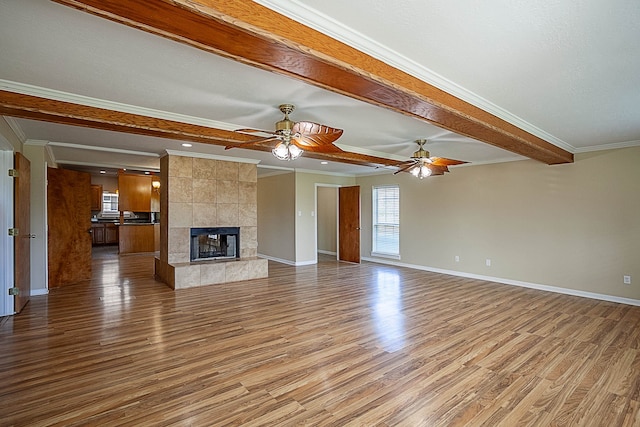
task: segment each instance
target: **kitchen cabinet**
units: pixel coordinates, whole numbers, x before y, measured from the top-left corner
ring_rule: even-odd
[[[92,232],[92,244],[93,246],[102,245],[104,244],[104,224],[92,224],[91,228]]]
[[[93,223],[91,227],[92,231],[92,245],[95,246],[106,245],[119,244],[119,234],[117,225],[113,223]]]
[[[124,224],[119,226],[119,254],[147,252],[155,252],[157,247],[155,239],[157,234],[156,229],[159,231],[159,224]]]
[[[109,223],[105,224],[105,244],[109,245],[110,244],[118,244],[119,242],[119,235],[118,231],[119,229],[117,225],[112,223]]]
[[[102,211],[102,201],[103,185],[90,185],[90,195],[91,211]]]
[[[118,176],[119,211],[144,212],[151,212],[151,204],[152,176],[127,174],[120,172]]]

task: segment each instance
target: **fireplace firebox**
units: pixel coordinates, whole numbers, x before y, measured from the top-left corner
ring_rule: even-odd
[[[190,261],[225,259],[231,259],[240,257],[239,227],[213,227],[209,228],[191,228]]]

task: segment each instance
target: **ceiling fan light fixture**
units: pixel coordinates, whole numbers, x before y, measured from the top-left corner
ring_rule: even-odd
[[[424,164],[419,164],[410,171],[411,174],[416,177],[420,179],[422,179],[426,177],[429,177],[432,173],[430,168]]]
[[[292,160],[296,160],[304,152],[295,145],[290,143],[291,142],[283,141],[278,143],[272,151],[273,155],[280,160],[285,160],[289,161]]]

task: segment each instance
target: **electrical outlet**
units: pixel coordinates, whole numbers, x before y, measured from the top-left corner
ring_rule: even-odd
[[[624,275],[623,278],[623,283],[628,285],[631,284],[631,276],[627,275]]]
[[[491,265],[491,259],[486,259],[485,264],[488,267],[492,266]]]
[[[460,260],[460,258],[457,254],[455,257],[455,262],[459,262]]]

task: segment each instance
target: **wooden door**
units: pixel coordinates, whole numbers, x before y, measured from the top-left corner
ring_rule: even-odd
[[[17,177],[14,178],[14,228],[18,228],[18,235],[14,239],[14,278],[15,286],[18,290],[18,294],[14,298],[14,312],[19,313],[29,300],[31,284],[30,268],[30,162],[20,153],[16,153],[14,160],[14,169],[17,170]]]
[[[48,220],[48,266],[49,288],[91,279],[91,253],[92,241],[91,237],[90,182],[90,174],[62,169],[48,168],[47,204]]]
[[[357,263],[360,263],[360,186],[353,186],[351,187],[343,187],[339,188],[339,216],[338,220],[339,224],[339,260]]]

